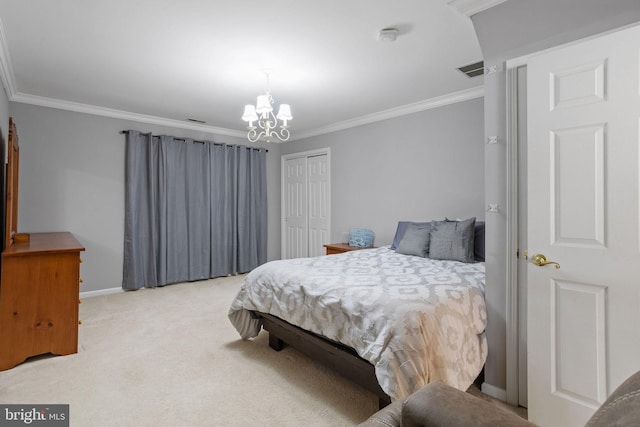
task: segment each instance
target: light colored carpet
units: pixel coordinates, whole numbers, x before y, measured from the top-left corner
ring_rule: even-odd
[[[358,424],[377,410],[377,397],[311,361],[291,348],[276,352],[268,347],[266,333],[262,332],[254,341],[242,341],[227,318],[228,308],[243,280],[243,275],[84,299],[80,307],[79,352],[71,356],[33,358],[11,370],[0,372],[0,403],[42,404],[69,403],[71,426],[240,426],[253,425],[276,426],[346,426]]]

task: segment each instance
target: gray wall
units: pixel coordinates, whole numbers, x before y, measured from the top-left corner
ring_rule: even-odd
[[[18,230],[24,232],[71,231],[86,248],[81,271],[84,282],[81,292],[121,287],[122,281],[124,222],[124,136],[119,131],[127,129],[238,144],[251,145],[247,140],[192,131],[152,125],[61,110],[10,102],[9,109],[17,124],[21,150],[19,208]],[[267,160],[269,217],[268,256],[270,260],[279,258],[280,252],[280,188],[280,155],[278,146],[270,146]]]
[[[322,147],[331,147],[332,173],[332,240],[340,241],[343,233],[354,227],[369,227],[376,232],[376,245],[390,244],[398,220],[421,220],[448,217],[484,217],[484,157],[482,98],[300,141],[269,145],[268,167],[269,215],[269,260],[280,257],[280,155]],[[124,128],[242,144],[247,141],[195,132],[12,102],[9,111],[17,122],[21,145],[21,165],[19,211],[19,230],[23,232],[72,231],[87,248],[82,269],[83,291],[115,288],[121,286],[124,216],[124,136],[119,133]]]
[[[331,238],[332,242],[341,242],[343,233],[354,227],[372,228],[375,234],[375,246],[391,244],[398,220],[421,220],[442,219],[446,216],[464,218],[475,216],[484,220],[484,183],[483,100],[476,99],[302,140],[282,145],[282,155],[328,147],[331,151],[331,219],[332,223]]]
[[[636,0],[511,0],[473,16],[472,20],[483,52],[485,66],[499,65],[503,72],[485,76],[484,121],[485,137],[497,135],[500,143],[487,148],[485,159],[485,186],[487,203],[496,203],[505,208],[507,201],[507,161],[505,141],[506,123],[506,78],[504,70],[504,61],[632,23],[640,21],[640,2]],[[490,355],[485,371],[485,382],[501,389],[506,388],[506,338],[505,334],[506,300],[506,265],[508,257],[506,251],[507,219],[504,210],[498,215],[487,216],[487,229],[492,231],[487,236],[487,282],[492,284],[486,295],[489,308],[489,327],[488,331]]]

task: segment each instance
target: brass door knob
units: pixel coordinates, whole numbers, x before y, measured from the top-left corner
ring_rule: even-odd
[[[545,266],[551,264],[555,265],[556,270],[557,269],[561,268],[559,263],[547,260],[546,256],[542,254],[535,254],[532,258],[532,263],[537,266],[541,266],[539,267]]]

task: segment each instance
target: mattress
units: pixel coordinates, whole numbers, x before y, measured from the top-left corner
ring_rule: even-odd
[[[432,381],[440,381],[465,391],[480,373],[487,357],[487,345],[485,333],[487,315],[484,297],[485,279],[485,263],[464,263],[456,261],[444,261],[399,254],[386,247],[347,252],[337,255],[274,261],[262,265],[249,273],[230,307],[229,318],[243,339],[251,339],[259,334],[262,320],[251,315],[251,311],[269,313],[297,326],[348,346],[373,365],[381,388],[393,399],[405,397]]]

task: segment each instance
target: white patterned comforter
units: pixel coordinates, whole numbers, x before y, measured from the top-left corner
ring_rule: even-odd
[[[244,340],[258,335],[262,321],[251,317],[249,310],[269,313],[297,326],[354,348],[360,356],[373,364],[381,388],[393,399],[403,398],[430,382],[438,380],[465,391],[479,374],[486,360],[487,345],[484,333],[487,317],[484,297],[485,275],[484,263],[467,264],[454,261],[441,261],[399,254],[385,247],[312,258],[304,258],[269,262],[251,271],[230,307],[229,318]]]

